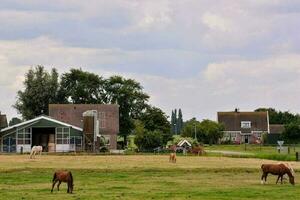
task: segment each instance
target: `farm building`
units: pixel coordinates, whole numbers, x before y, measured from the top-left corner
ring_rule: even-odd
[[[262,133],[270,133],[270,129],[268,112],[241,112],[237,110],[230,112],[217,112],[218,122],[223,124],[225,129],[224,134],[222,141],[231,141],[238,144],[243,143],[260,143],[262,138]]]
[[[82,150],[82,146],[83,134],[82,129],[76,126],[56,120],[48,116],[43,115],[27,121],[8,127],[1,129],[0,133],[1,139],[1,151],[4,152],[30,152],[32,146],[37,145],[43,146],[44,151],[49,152],[56,152],[77,151]]]
[[[84,127],[84,122],[92,124],[88,122],[90,120],[84,120],[83,116],[86,111],[95,111],[95,117],[98,121],[96,133],[97,131],[104,139],[105,137],[106,145],[109,149],[117,149],[117,135],[119,132],[119,106],[115,104],[49,104],[49,116],[57,120],[79,127],[83,129],[86,135],[90,135],[86,132],[90,132],[88,126]],[[84,138],[87,139],[87,137]]]

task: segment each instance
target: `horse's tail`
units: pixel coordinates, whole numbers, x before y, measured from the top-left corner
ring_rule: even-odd
[[[57,177],[56,172],[55,172],[53,176],[52,182],[54,182]]]

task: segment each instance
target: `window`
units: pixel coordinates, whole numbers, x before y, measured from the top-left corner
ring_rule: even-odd
[[[23,128],[25,129],[18,130],[17,133],[17,144],[20,145],[28,144],[29,146],[31,143],[31,129],[29,128]]]
[[[104,112],[99,112],[99,127],[102,128],[106,128],[106,113]]]
[[[260,140],[262,136],[262,132],[254,132],[255,136]]]
[[[230,133],[231,135],[231,139],[232,141],[236,141],[237,134],[235,133]]]
[[[80,136],[73,136],[71,137],[70,138],[70,142],[71,146],[70,144],[70,149],[72,149],[74,151],[82,151],[82,137]]]
[[[241,128],[251,128],[251,121],[242,121],[241,124]]]
[[[57,128],[56,131],[56,144],[69,144],[70,135],[69,132],[69,128]]]

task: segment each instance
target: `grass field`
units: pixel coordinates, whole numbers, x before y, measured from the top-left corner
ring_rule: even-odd
[[[208,157],[178,156],[178,161],[176,164],[168,163],[168,155],[159,155],[155,156],[151,155],[113,156],[59,156],[51,155],[39,157],[33,160],[29,160],[27,155],[0,155],[0,199],[86,199],[202,199],[238,200],[251,199],[271,200],[281,199],[297,199],[300,195],[300,185],[297,184],[297,174],[296,177],[296,186],[292,186],[286,182],[284,185],[275,185],[275,177],[270,176],[267,185],[260,185],[260,172],[259,168],[262,163],[271,163],[276,161],[257,159],[231,158],[221,157]],[[68,169],[72,171],[74,178],[74,194],[71,195],[66,193],[66,184],[61,184],[61,191],[55,190],[53,194],[50,194],[52,174],[57,169]],[[290,162],[297,172],[300,168],[300,163]]]

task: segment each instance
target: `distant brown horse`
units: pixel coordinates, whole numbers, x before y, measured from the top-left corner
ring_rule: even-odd
[[[52,185],[51,194],[53,191],[53,189],[56,183],[59,182],[57,186],[58,191],[59,191],[59,187],[61,183],[62,182],[66,182],[68,187],[67,192],[68,193],[72,193],[73,191],[73,177],[71,172],[69,171],[56,171],[53,176]]]
[[[261,179],[261,183],[263,184],[266,182],[268,174],[278,175],[278,177],[276,183],[277,184],[279,180],[280,177],[281,179],[281,183],[282,185],[283,177],[286,173],[289,177],[289,182],[293,185],[295,184],[294,179],[294,177],[291,170],[287,165],[281,163],[279,164],[262,164],[261,167],[263,173]]]
[[[202,155],[205,153],[205,152],[203,147],[201,146],[196,146],[192,148],[189,152],[195,155],[199,155],[197,156]]]
[[[169,160],[169,162],[176,163],[176,153],[170,153]]]

